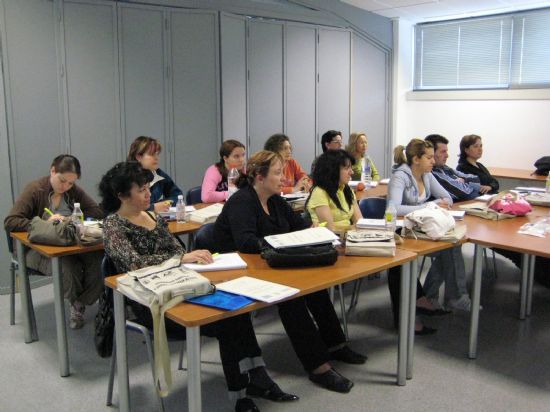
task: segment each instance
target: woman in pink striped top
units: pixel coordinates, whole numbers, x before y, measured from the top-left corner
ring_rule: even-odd
[[[209,203],[224,202],[228,197],[228,188],[227,177],[229,170],[233,167],[237,168],[240,172],[244,171],[245,165],[245,146],[239,141],[230,139],[223,142],[219,150],[220,156],[220,160],[216,164],[212,165],[206,170],[202,184],[201,197],[202,202]]]

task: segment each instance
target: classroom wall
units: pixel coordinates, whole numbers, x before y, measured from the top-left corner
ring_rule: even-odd
[[[0,216],[5,216],[13,201],[28,182],[47,173],[52,158],[63,151],[77,155],[83,164],[82,187],[97,200],[97,183],[105,170],[117,161],[124,160],[130,142],[139,134],[156,136],[163,144],[162,168],[172,175],[184,190],[201,183],[203,170],[216,159],[217,149],[222,139],[234,137],[246,140],[254,150],[267,132],[252,133],[261,116],[277,110],[279,130],[290,134],[297,147],[296,156],[307,170],[315,153],[316,141],[329,125],[348,133],[351,127],[367,130],[380,153],[373,153],[380,170],[387,165],[384,148],[390,132],[389,117],[391,50],[391,23],[387,19],[332,0],[317,1],[179,0],[134,1],[88,0],[0,0],[0,31],[4,89],[0,88],[2,99],[0,125],[0,190],[7,194],[0,203]],[[268,44],[278,38],[280,48],[276,50],[278,83],[269,78],[254,82],[255,69],[265,63],[265,59],[253,65],[264,50],[253,46],[266,33],[272,36],[264,39]],[[252,99],[269,101],[269,96],[261,93],[260,87],[276,84],[280,102],[255,115]],[[7,290],[8,270],[0,272],[0,293]],[[310,79],[304,78],[297,61],[307,59]],[[344,74],[330,82],[334,60],[341,60],[337,67]],[[342,112],[337,125],[327,115]],[[8,262],[6,248],[0,249],[2,262]],[[271,24],[277,28],[274,35],[265,29]],[[308,93],[296,93],[295,82]],[[240,83],[231,84],[231,78],[240,79]],[[231,20],[229,27],[218,23]],[[335,96],[345,95],[345,103]],[[237,55],[239,61],[228,59]]]
[[[533,163],[543,155],[550,155],[550,123],[547,118],[550,111],[550,92],[546,90],[516,90],[468,92],[412,92],[413,77],[413,24],[402,19],[394,21],[398,34],[395,38],[394,51],[398,56],[397,81],[395,97],[397,110],[393,112],[396,117],[395,140],[398,144],[405,144],[412,138],[425,136],[432,133],[442,134],[450,140],[448,165],[456,167],[460,138],[467,134],[478,134],[483,138],[484,152],[481,162],[486,166],[530,169],[534,169]]]

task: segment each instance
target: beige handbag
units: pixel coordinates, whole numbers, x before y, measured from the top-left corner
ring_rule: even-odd
[[[498,212],[488,207],[488,203],[484,202],[475,202],[462,205],[459,205],[459,209],[464,210],[468,215],[472,215],[480,217],[485,219],[492,220],[499,220],[508,219],[516,216]]]
[[[349,230],[346,235],[345,255],[362,256],[395,256],[396,245],[393,232],[384,230]]]

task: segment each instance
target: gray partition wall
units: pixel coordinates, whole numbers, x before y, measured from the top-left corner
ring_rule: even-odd
[[[287,23],[285,27],[285,71],[286,75],[285,94],[285,106],[286,110],[285,123],[285,131],[291,140],[293,148],[293,156],[308,173],[315,154],[316,128],[316,43],[317,35],[315,27],[311,26]]]
[[[248,84],[249,141],[249,149],[250,155],[262,149],[267,138],[273,134],[283,132],[284,127],[283,118],[283,23],[258,20],[249,20],[248,25],[247,55],[249,80]]]
[[[390,21],[361,12],[366,22],[356,22],[365,32],[355,32],[356,26],[334,13],[283,1],[271,3],[241,0],[238,7],[232,2],[177,0],[140,1],[84,0],[0,0],[0,25],[3,96],[5,107],[5,126],[0,127],[0,148],[4,148],[3,159],[9,154],[9,166],[0,180],[0,189],[17,197],[26,183],[48,173],[51,159],[62,152],[69,152],[80,158],[83,168],[81,184],[89,194],[97,199],[97,183],[106,170],[126,156],[129,145],[139,134],[157,137],[164,147],[160,165],[185,190],[200,184],[206,167],[217,160],[219,145],[223,139],[236,138],[246,144],[249,155],[262,148],[266,139],[273,133],[282,132],[291,136],[295,157],[306,170],[320,150],[316,143],[323,132],[330,128],[342,130],[346,141],[351,128],[362,128],[369,134],[371,152],[379,168],[384,168],[382,141],[389,141],[389,71],[391,55],[386,34],[379,42],[367,36],[392,30]],[[0,207],[4,217],[13,201],[12,196],[5,196]],[[5,290],[8,275],[0,273],[0,289]],[[345,10],[348,18],[355,8],[339,5],[334,10]],[[197,3],[212,8],[207,10],[196,9]],[[370,32],[367,22],[372,22],[377,29]]]

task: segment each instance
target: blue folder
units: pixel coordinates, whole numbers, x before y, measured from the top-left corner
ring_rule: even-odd
[[[188,302],[220,309],[229,310],[235,310],[243,307],[255,301],[243,296],[230,293],[218,290],[212,294],[195,297],[185,301]]]

